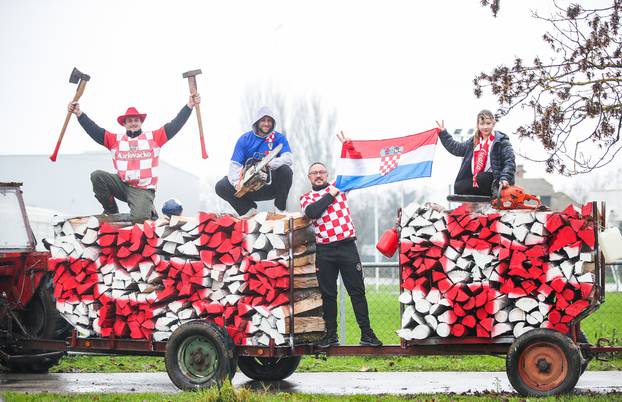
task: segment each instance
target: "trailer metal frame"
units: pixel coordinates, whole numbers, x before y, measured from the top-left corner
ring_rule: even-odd
[[[292,345],[277,347],[272,340],[270,346],[257,346],[235,345],[235,355],[259,358],[284,358],[308,355],[343,356],[421,356],[444,355],[506,355],[516,339],[512,336],[500,337],[494,339],[473,337],[453,338],[430,338],[418,341],[406,341],[402,339],[400,344],[375,347],[351,345],[320,348],[312,344],[294,345],[294,321],[290,316],[289,338]],[[14,339],[12,344],[18,350],[29,351],[38,350],[68,352],[81,352],[100,353],[110,355],[130,355],[163,356],[167,353],[167,342],[157,342],[150,340],[140,340],[110,337],[111,338],[79,337],[78,332],[74,329],[71,337],[64,340],[36,339]],[[595,288],[596,292],[588,309],[570,323],[571,330],[569,336],[582,352],[595,356],[622,352],[622,346],[613,346],[604,338],[599,339],[596,344],[577,343],[580,326],[580,321],[598,309],[599,305],[605,301],[604,282],[604,273],[605,263],[603,255],[599,252],[598,236],[596,236],[595,251]],[[593,218],[595,232],[605,226],[605,213],[600,214],[594,201],[593,206]],[[293,283],[293,264],[292,251],[290,246],[290,283]],[[290,291],[290,312],[293,312],[293,298]],[[400,279],[403,266],[399,263]],[[398,212],[398,223],[401,216],[401,208]],[[290,217],[290,227],[294,227],[292,219]],[[603,202],[600,210],[605,211]],[[404,307],[400,304],[400,314]]]

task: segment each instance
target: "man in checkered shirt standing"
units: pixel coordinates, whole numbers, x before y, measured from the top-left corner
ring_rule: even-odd
[[[348,205],[346,194],[328,183],[328,174],[327,169],[323,163],[317,162],[309,166],[308,177],[313,189],[300,197],[300,205],[306,216],[311,219],[315,230],[316,246],[316,265],[318,269],[317,275],[323,300],[323,310],[326,327],[326,336],[318,343],[319,347],[327,347],[339,344],[337,333],[337,278],[340,271],[345,286],[350,296],[356,319],[361,331],[361,337],[360,344],[368,346],[381,346],[382,342],[377,338],[370,326],[363,274],[359,255],[355,241],[356,233]]]
[[[120,134],[110,132],[100,127],[81,111],[79,102],[70,102],[67,109],[76,115],[80,124],[90,137],[98,143],[110,150],[116,174],[98,170],[91,173],[91,180],[95,197],[100,202],[104,209],[103,214],[114,214],[119,212],[115,198],[128,203],[132,221],[136,223],[141,223],[148,219],[156,219],[157,215],[154,205],[155,192],[158,180],[159,155],[161,147],[181,129],[189,117],[194,106],[200,104],[200,95],[191,95],[188,102],[173,120],[157,130],[143,132],[141,127],[147,115],[139,113],[135,107],[129,107],[125,113],[117,118],[117,122],[125,128],[125,132]]]

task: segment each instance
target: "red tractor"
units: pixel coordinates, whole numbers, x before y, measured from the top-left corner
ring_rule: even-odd
[[[36,240],[31,228],[22,196],[21,183],[0,183],[0,364],[11,371],[26,372],[45,372],[59,361],[65,352],[28,351],[24,353],[18,345],[17,340],[27,338],[58,339],[67,337],[70,332],[70,326],[60,315],[56,309],[52,286],[52,276],[47,270],[47,263],[50,253],[35,251]]]

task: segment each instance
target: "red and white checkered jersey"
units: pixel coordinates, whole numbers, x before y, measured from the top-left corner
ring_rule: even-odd
[[[133,187],[144,189],[156,189],[158,178],[159,155],[161,147],[168,140],[164,129],[164,127],[152,132],[144,132],[132,139],[125,134],[116,134],[105,131],[104,144],[112,153],[113,164],[120,179],[124,182]]]
[[[340,192],[333,201],[318,219],[313,220],[315,233],[316,243],[321,244],[326,244],[345,239],[356,237],[355,229],[347,202],[347,198],[345,192]],[[305,194],[300,197],[300,203],[303,213],[307,206],[317,201],[329,192],[330,186],[318,191],[311,191]]]

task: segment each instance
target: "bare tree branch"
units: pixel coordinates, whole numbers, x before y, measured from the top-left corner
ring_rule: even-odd
[[[552,28],[542,36],[555,55],[548,63],[540,57],[536,57],[531,64],[524,65],[522,58],[517,58],[511,66],[500,66],[487,73],[480,73],[474,80],[474,93],[479,98],[485,89],[496,96],[499,106],[498,115],[505,116],[517,108],[532,110],[533,120],[517,128],[518,136],[539,140],[547,155],[543,160],[549,172],[555,171],[567,175],[586,173],[610,163],[622,147],[620,136],[622,113],[622,103],[620,97],[622,90],[622,37],[620,33],[620,16],[622,0],[611,0],[609,7],[586,8],[582,5],[570,3],[564,7],[560,1],[554,1],[555,12],[548,17],[533,13],[534,17],[549,24]],[[481,6],[490,6],[495,17],[499,9],[499,1],[480,0]]]

